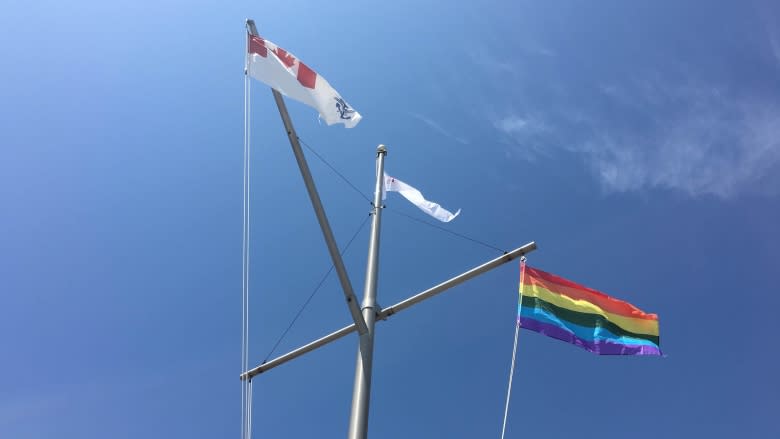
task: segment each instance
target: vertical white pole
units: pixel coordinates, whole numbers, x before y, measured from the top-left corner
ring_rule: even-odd
[[[248,77],[247,55],[249,51],[249,41],[247,33],[247,41],[244,54],[245,59],[244,80],[244,134],[243,179],[243,218],[242,241],[242,366],[242,373],[248,369],[249,342],[249,255],[250,197],[251,131],[251,83]],[[251,439],[251,382],[247,380],[242,383],[242,420],[241,435],[242,439]],[[250,22],[248,19],[247,24],[247,32],[249,32]]]

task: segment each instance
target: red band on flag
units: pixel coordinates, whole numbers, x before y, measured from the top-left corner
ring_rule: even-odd
[[[303,63],[299,61],[298,66],[297,80],[306,88],[314,89],[317,77],[317,73],[315,72]]]
[[[310,67],[302,62],[294,55],[268,40],[257,35],[248,35],[246,63],[246,74],[262,82],[286,96],[310,106],[317,110],[324,121],[329,125],[340,123],[349,128],[354,127],[361,119],[361,115],[350,106],[332,87],[329,83]]]
[[[267,49],[264,40],[258,36],[250,35],[249,46],[249,53],[252,54],[252,53],[257,54],[263,57],[267,57]]]
[[[528,285],[537,285],[542,287],[555,294],[566,296],[574,300],[582,300],[596,305],[604,311],[631,318],[650,320],[658,320],[657,314],[646,313],[629,303],[622,300],[611,297],[601,292],[568,280],[556,275],[531,267],[527,267],[527,274],[523,284]]]
[[[287,52],[283,48],[278,47],[273,51],[276,55],[285,66],[289,68],[293,66],[296,60],[296,58]]]

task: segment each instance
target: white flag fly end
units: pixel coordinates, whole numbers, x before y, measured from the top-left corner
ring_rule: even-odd
[[[293,55],[269,41],[259,36],[248,34],[249,41],[247,59],[248,73],[254,78],[277,90],[284,95],[310,106],[317,110],[324,121],[329,125],[342,122],[348,129],[354,127],[361,120],[361,115],[350,106],[333,88],[325,79],[299,60]]]
[[[445,222],[449,222],[453,219],[458,216],[461,211],[459,208],[454,214],[440,206],[439,204],[425,199],[420,191],[409,185],[393,177],[384,174],[384,192],[397,192],[413,204],[426,213],[440,221]],[[383,199],[385,198],[385,194],[383,194]]]

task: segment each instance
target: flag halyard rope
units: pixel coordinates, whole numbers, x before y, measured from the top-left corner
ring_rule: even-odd
[[[336,174],[346,183],[357,193],[367,201],[370,203],[373,201],[367,196],[355,185],[333,166],[326,160],[315,150],[302,139],[298,136],[298,140],[310,151],[322,162],[332,170]]]
[[[395,214],[402,216],[406,218],[417,222],[437,229],[443,231],[460,238],[475,243],[479,244],[487,248],[498,251],[503,253],[507,253],[507,250],[497,247],[480,240],[467,236],[446,228],[438,225],[415,217],[404,213],[392,208],[388,210]]]
[[[244,54],[245,59],[244,80],[244,137],[243,164],[243,207],[242,230],[242,349],[242,373],[248,370],[249,344],[249,276],[250,224],[250,195],[251,159],[251,82],[248,76],[248,66],[245,61],[249,48],[248,38]],[[251,439],[252,396],[251,380],[243,380],[242,388],[241,439]]]
[[[302,305],[288,326],[283,332],[265,358],[264,357],[263,363],[267,362],[273,354],[281,342],[296,322],[302,313],[320,289],[334,268],[332,263],[330,267],[321,278],[317,285],[307,299]],[[352,243],[356,238],[367,222],[371,215],[367,215],[364,219],[356,231],[341,251],[341,256],[344,256]]]
[[[505,408],[501,433],[501,439],[504,439],[505,435],[508,412],[512,386],[513,377],[516,363],[516,356],[519,334],[519,330],[521,325],[520,318],[520,308],[522,305],[523,290],[523,285],[525,270],[526,257],[524,255],[520,260],[520,277],[519,292],[518,313],[516,323],[511,363],[507,393],[506,397]]]
[[[448,233],[454,236],[483,246],[500,252],[507,253],[507,251],[478,239],[467,236],[451,230],[404,213],[392,208],[387,209],[395,214],[417,222],[437,229]],[[298,136],[298,140],[323,163],[337,175],[359,195],[366,200],[372,203],[368,196],[366,195],[342,173],[339,171],[311,146]]]

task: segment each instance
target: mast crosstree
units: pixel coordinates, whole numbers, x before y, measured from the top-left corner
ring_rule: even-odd
[[[536,249],[536,242],[531,242],[408,298],[387,308],[379,309],[376,301],[382,204],[382,198],[384,161],[388,150],[381,144],[377,149],[377,171],[372,212],[372,221],[366,270],[366,278],[362,305],[359,306],[318,193],[282,95],[279,91],[271,89],[289,140],[341,285],[353,322],[349,325],[276,358],[243,372],[239,377],[243,380],[249,380],[258,375],[354,332],[358,332],[359,340],[348,439],[367,439],[375,323],[382,320],[477,276],[522,256]],[[252,35],[258,35],[254,20],[246,20],[247,31]]]

